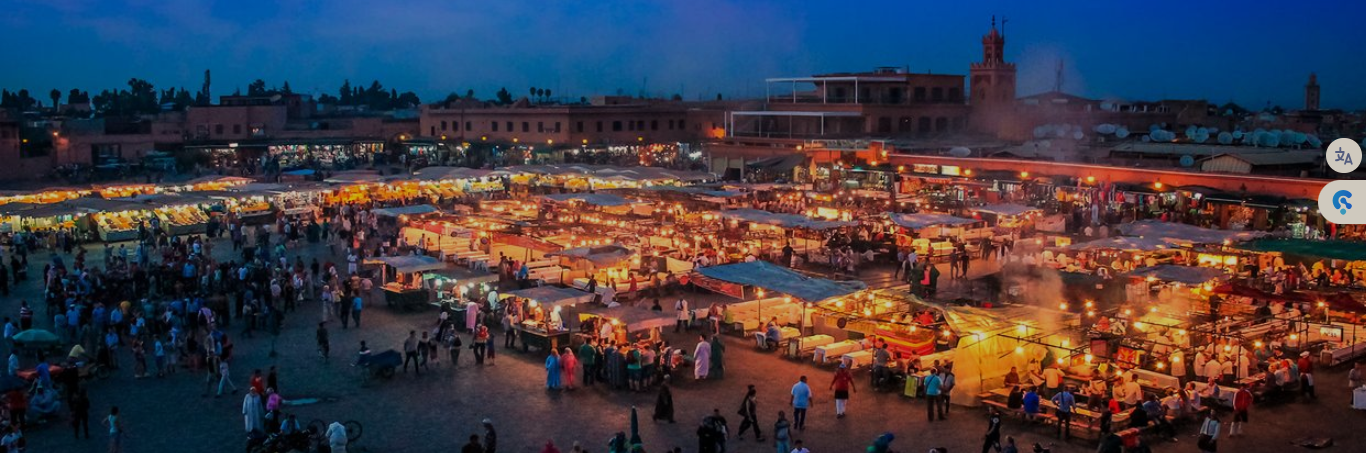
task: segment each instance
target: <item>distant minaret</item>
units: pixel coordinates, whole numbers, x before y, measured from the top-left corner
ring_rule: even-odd
[[[1305,87],[1305,110],[1315,111],[1320,109],[1320,87],[1315,73],[1311,73],[1309,76],[1308,82]]]
[[[1005,36],[996,26],[995,16],[993,16],[989,33],[982,38],[983,57],[981,62],[971,63],[970,68],[970,103],[976,105],[1007,104],[1015,100],[1016,70],[1014,63],[1006,62],[1004,58]]]

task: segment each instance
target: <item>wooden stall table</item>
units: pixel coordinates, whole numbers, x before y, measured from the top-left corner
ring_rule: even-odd
[[[830,363],[830,358],[836,357],[840,357],[849,352],[861,350],[863,345],[860,342],[852,340],[847,340],[816,347],[813,356],[813,361],[821,364]]]
[[[412,307],[419,307],[428,303],[430,293],[427,289],[419,287],[415,288],[408,288],[398,284],[387,284],[383,286],[385,296],[386,304],[391,307],[399,308],[406,311],[412,309]]]
[[[861,350],[842,355],[842,363],[846,365],[849,369],[856,369],[862,366],[872,365],[873,357],[872,351],[866,350]]]
[[[569,346],[573,333],[567,330],[561,331],[547,332],[540,329],[530,329],[520,325],[517,329],[523,352],[529,352],[530,348],[534,347],[541,351],[550,351],[552,348],[557,349]]]

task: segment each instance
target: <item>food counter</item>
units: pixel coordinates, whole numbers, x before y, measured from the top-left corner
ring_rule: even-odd
[[[553,348],[558,349],[570,346],[571,330],[546,330],[544,324],[528,321],[517,326],[518,336],[523,351],[527,352],[533,347],[541,351],[548,351]]]
[[[387,305],[405,310],[410,310],[414,307],[420,307],[428,302],[430,295],[430,291],[421,287],[410,287],[396,283],[390,283],[383,286]]]

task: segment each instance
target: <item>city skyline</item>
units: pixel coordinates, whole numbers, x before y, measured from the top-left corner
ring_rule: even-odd
[[[601,94],[683,95],[685,99],[762,96],[764,78],[866,70],[879,66],[907,67],[912,72],[967,74],[968,64],[981,58],[979,38],[989,29],[991,16],[1008,20],[1006,58],[1019,65],[1019,96],[1051,90],[1059,60],[1064,64],[1063,91],[1090,97],[1138,100],[1205,99],[1217,105],[1231,100],[1254,110],[1269,105],[1300,108],[1307,74],[1318,72],[1325,108],[1366,108],[1366,88],[1349,82],[1366,77],[1366,67],[1333,56],[1351,54],[1351,43],[1366,40],[1366,32],[1346,26],[1366,8],[1355,4],[1330,5],[1314,14],[1274,9],[1271,4],[1218,3],[1190,6],[1158,1],[1137,10],[1120,6],[1061,1],[1047,11],[1024,10],[1003,1],[959,6],[887,3],[855,11],[809,2],[702,0],[682,6],[669,3],[567,2],[542,5],[504,3],[472,6],[421,1],[403,10],[362,2],[341,1],[320,5],[301,1],[228,3],[200,0],[161,4],[139,0],[41,2],[20,0],[1,22],[5,39],[41,43],[4,50],[8,62],[25,62],[0,75],[0,86],[13,91],[26,88],[45,103],[48,90],[121,88],[129,78],[144,78],[160,89],[175,86],[197,91],[205,68],[214,71],[213,95],[229,94],[260,77],[273,87],[288,81],[296,92],[334,95],[344,79],[367,86],[373,79],[401,91],[414,91],[427,103],[471,89],[482,99],[505,87],[518,97],[529,87],[544,87],[571,98]],[[887,27],[868,26],[868,17],[891,18]],[[344,27],[370,20],[373,27]]]

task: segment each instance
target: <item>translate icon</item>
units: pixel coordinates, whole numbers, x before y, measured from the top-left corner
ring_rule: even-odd
[[[1341,214],[1346,215],[1347,211],[1353,207],[1347,200],[1353,195],[1349,190],[1339,190],[1332,196],[1332,203],[1335,209],[1338,209]]]
[[[1327,147],[1325,156],[1326,162],[1330,168],[1336,172],[1344,174],[1354,172],[1360,164],[1362,159],[1362,151],[1360,145],[1351,139],[1347,138],[1340,138],[1335,140]]]

